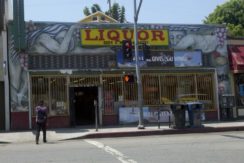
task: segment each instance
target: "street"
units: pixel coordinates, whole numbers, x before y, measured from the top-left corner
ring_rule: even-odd
[[[228,162],[237,163],[243,163],[244,157],[244,132],[223,132],[219,133],[191,134],[164,135],[158,136],[127,137],[119,138],[93,139],[84,139],[67,141],[51,142],[45,144],[41,142],[38,146],[33,142],[26,143],[4,144],[0,144],[0,158],[1,162],[15,163],[52,162],[89,163],[102,163],[100,162],[109,163],[157,163],[161,162],[168,163],[230,163]]]

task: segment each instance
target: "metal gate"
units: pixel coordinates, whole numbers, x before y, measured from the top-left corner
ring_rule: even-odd
[[[50,115],[67,115],[69,102],[68,93],[68,88],[78,86],[100,86],[102,89],[102,99],[103,114],[118,114],[115,105],[121,104],[127,106],[136,105],[137,101],[137,82],[131,83],[125,82],[123,79],[123,74],[98,74],[96,75],[88,75],[66,76],[55,76],[55,77],[46,75],[40,76],[31,76],[31,99],[32,109],[37,104],[39,99],[43,99],[49,106],[51,111]],[[215,88],[214,81],[214,73],[208,73],[142,73],[143,99],[144,105],[148,106],[159,105],[169,102],[173,102],[176,100],[198,100],[206,102],[205,108],[208,110],[214,110],[215,96],[214,92]]]

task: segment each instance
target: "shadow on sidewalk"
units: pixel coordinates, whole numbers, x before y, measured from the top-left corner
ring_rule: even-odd
[[[52,131],[58,133],[81,133],[88,132],[91,127],[92,126],[77,126],[75,127],[61,128],[51,128],[46,130],[48,131]]]

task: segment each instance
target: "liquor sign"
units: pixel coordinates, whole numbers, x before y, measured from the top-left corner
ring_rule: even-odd
[[[125,40],[129,40],[134,41],[134,31],[130,29],[80,29],[81,39],[81,45],[88,46],[120,46],[122,41]],[[169,44],[169,38],[168,30],[138,30],[138,40],[139,44],[144,43],[146,43],[150,45],[159,46],[168,46]]]

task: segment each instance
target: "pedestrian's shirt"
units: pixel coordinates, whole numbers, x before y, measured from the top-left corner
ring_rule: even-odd
[[[42,123],[46,122],[47,116],[47,107],[45,106],[37,106],[36,109],[36,122]]]

